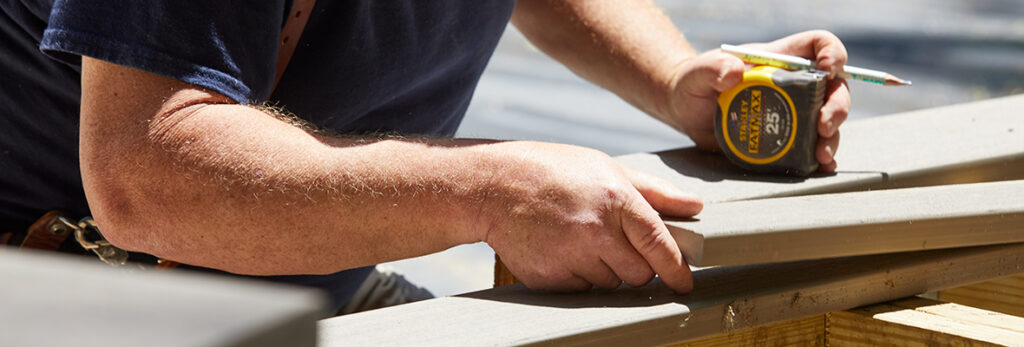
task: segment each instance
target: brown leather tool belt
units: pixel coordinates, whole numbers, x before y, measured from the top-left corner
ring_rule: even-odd
[[[0,244],[17,247],[21,249],[31,249],[76,254],[86,254],[91,252],[104,262],[112,266],[120,267],[129,264],[129,259],[136,268],[165,270],[176,267],[178,263],[161,259],[142,253],[130,253],[113,245],[102,237],[98,227],[91,217],[83,217],[76,222],[64,212],[59,210],[53,210],[48,212],[35,222],[23,233],[13,232],[0,236]]]

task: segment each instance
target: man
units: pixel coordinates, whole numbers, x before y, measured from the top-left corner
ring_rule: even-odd
[[[596,150],[552,143],[450,139],[467,106],[474,86],[508,19],[540,49],[639,108],[690,136],[702,148],[716,150],[711,121],[717,94],[739,82],[745,64],[716,50],[697,56],[666,17],[649,1],[394,1],[322,1],[317,4],[288,67],[273,92],[277,38],[291,5],[286,1],[254,1],[250,3],[165,1],[112,3],[67,0],[49,6],[32,2],[4,4],[3,29],[3,87],[0,219],[11,230],[21,230],[47,210],[59,208],[94,217],[107,240],[122,248],[201,267],[329,288],[340,307],[374,264],[431,253],[463,243],[486,241],[530,288],[564,291],[646,284],[656,273],[668,287],[682,294],[693,288],[689,270],[658,214],[689,217],[701,211],[701,200],[662,181],[623,168]],[[803,32],[759,47],[814,59],[827,71],[837,71],[847,58],[840,40],[825,32]],[[817,157],[823,171],[834,171],[838,129],[849,109],[849,95],[842,80],[832,80],[821,116]],[[309,124],[302,126],[260,105],[266,100],[286,108]]]

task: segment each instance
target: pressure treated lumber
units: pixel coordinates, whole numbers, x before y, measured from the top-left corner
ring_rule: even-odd
[[[495,255],[494,282],[494,287],[499,287],[499,286],[515,284],[520,282],[503,263],[500,258],[496,253]]]
[[[102,263],[94,257],[73,256],[51,252],[25,251],[0,246],[0,346],[313,346],[315,342],[315,322],[326,314],[325,299],[319,291],[252,280],[233,279],[184,271],[163,272],[116,269]]]
[[[696,290],[688,295],[675,295],[657,281],[641,288],[622,287],[614,291],[596,291],[574,294],[555,294],[532,291],[520,285],[506,286],[455,297],[440,298],[324,320],[319,325],[319,342],[325,346],[346,344],[403,345],[505,345],[534,343],[567,344],[605,344],[652,345],[686,341],[763,325],[818,315],[966,284],[1024,271],[1024,244],[1000,245],[780,263],[698,269],[694,273]]]
[[[951,302],[993,311],[1024,317],[1024,273],[1003,277],[988,281],[940,291],[937,298],[942,301]]]
[[[825,342],[831,346],[868,345],[943,346],[958,345],[987,346],[1017,346],[1024,345],[1024,318],[961,305],[920,298],[905,299],[827,314],[827,325],[825,329]]]
[[[623,165],[668,180],[681,189],[700,194],[706,202],[717,202],[873,189],[1024,179],[1024,94],[988,100],[846,122],[841,128],[842,139],[836,157],[840,169],[836,174],[805,178],[749,174],[734,167],[720,154],[703,152],[692,147],[654,153],[632,154],[615,158]]]
[[[903,299],[800,319],[722,334],[673,345],[678,346],[823,346],[903,345],[908,346],[928,346],[969,345],[973,346],[1024,345],[1024,317],[1015,316],[968,306],[915,297]]]
[[[709,204],[695,221],[670,221],[666,223],[691,266],[734,265],[958,247],[1017,242],[1024,242],[1024,180],[981,183],[767,199]]]
[[[825,315],[819,315],[810,317],[731,332],[672,345],[678,347],[700,346],[701,347],[721,346],[735,347],[752,346],[825,346]]]

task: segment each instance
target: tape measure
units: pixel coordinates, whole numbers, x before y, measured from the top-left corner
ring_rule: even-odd
[[[824,100],[827,72],[801,70],[793,71],[766,66],[757,66],[744,73],[742,82],[733,88],[722,93],[718,99],[718,108],[715,125],[715,135],[727,158],[738,166],[751,171],[805,176],[815,171],[818,166],[814,151],[818,136],[817,127],[819,112]]]

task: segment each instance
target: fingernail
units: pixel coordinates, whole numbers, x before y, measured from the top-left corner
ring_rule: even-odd
[[[831,63],[831,58],[825,57],[818,59],[817,64],[818,62],[818,68],[829,67],[826,71],[830,72],[834,70],[833,63]]]
[[[834,150],[831,145],[826,145],[825,150],[828,154],[830,158],[834,158]]]
[[[721,69],[718,77],[718,81],[721,82],[731,70],[734,64],[732,61],[728,61]]]
[[[835,71],[835,67],[833,66],[832,61],[830,58],[822,58],[817,61],[818,68],[830,73],[830,75],[832,75],[836,73]]]

